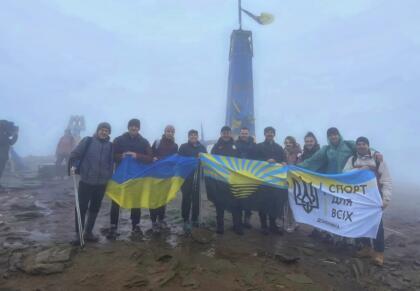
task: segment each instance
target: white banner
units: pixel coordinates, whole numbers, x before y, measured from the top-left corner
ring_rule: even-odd
[[[289,202],[296,221],[300,223],[308,224],[320,229],[345,237],[355,238],[360,237],[376,238],[378,229],[382,216],[382,199],[377,184],[375,174],[368,170],[353,171],[348,173],[336,175],[327,175],[319,174],[306,170],[297,167],[291,166],[288,173],[289,193]]]

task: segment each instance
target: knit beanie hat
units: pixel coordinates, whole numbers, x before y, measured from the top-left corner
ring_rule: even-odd
[[[100,129],[105,128],[109,130],[109,133],[111,133],[111,125],[107,122],[102,122],[98,124],[96,132],[98,132]]]

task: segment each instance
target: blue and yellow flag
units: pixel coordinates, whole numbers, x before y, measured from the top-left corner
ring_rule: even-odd
[[[262,211],[274,216],[278,214],[277,203],[287,197],[287,167],[284,167],[280,164],[224,156],[205,154],[201,154],[200,158],[203,168],[208,199],[216,205],[222,206],[224,209],[232,210],[238,207],[245,210],[255,210]]]
[[[107,186],[106,194],[119,205],[124,208],[147,208],[154,209],[165,205],[174,199],[184,181],[198,166],[198,159],[190,157],[186,157],[174,155],[150,164],[143,164],[130,157],[126,157],[119,166]]]
[[[200,154],[205,176],[212,178],[219,181],[224,182],[230,185],[232,193],[232,195],[238,198],[245,198],[253,194],[260,185],[264,185],[276,188],[287,189],[287,167],[284,167],[280,164],[261,161],[216,155],[206,154]]]

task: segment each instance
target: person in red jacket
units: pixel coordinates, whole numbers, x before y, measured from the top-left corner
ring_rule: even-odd
[[[152,146],[153,160],[155,161],[160,160],[177,153],[178,151],[178,146],[175,142],[175,129],[173,125],[169,125],[165,127],[165,129],[162,138],[155,141]],[[165,215],[166,210],[166,206],[164,206],[154,209],[150,209],[150,215],[152,222],[152,228],[153,232],[158,233],[162,229],[166,228]]]
[[[60,139],[58,145],[57,143],[56,152],[56,176],[59,177],[63,177],[65,172],[61,170],[61,166],[64,160],[66,164],[68,164],[71,152],[72,152],[76,145],[76,141],[74,137],[72,135],[70,130],[66,129],[63,136]]]

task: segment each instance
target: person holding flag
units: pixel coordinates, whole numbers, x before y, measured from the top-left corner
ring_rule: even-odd
[[[181,188],[182,194],[182,207],[181,205],[182,216],[184,223],[184,232],[187,233],[191,232],[191,227],[199,227],[199,220],[198,222],[200,207],[200,184],[199,180],[201,172],[200,166],[197,171],[189,175],[183,184]],[[198,137],[198,130],[191,129],[188,133],[188,142],[181,145],[178,152],[181,156],[198,158],[200,153],[207,153],[206,148],[199,142]],[[191,217],[189,216],[191,211]]]
[[[255,159],[255,151],[256,145],[254,137],[250,136],[249,128],[245,127],[241,127],[240,134],[238,138],[235,142],[239,155],[240,158],[247,159]],[[247,209],[245,210],[244,211],[244,215],[243,226],[248,229],[252,228],[252,226],[250,222],[252,213],[251,210]],[[241,221],[242,219],[242,212],[241,214]]]
[[[172,155],[178,153],[178,146],[175,142],[175,129],[173,125],[169,125],[164,128],[164,133],[161,139],[155,141],[152,146],[153,160],[156,161]],[[166,228],[165,215],[166,210],[166,206],[162,206],[155,209],[150,209],[150,215],[152,223],[152,228],[153,232],[158,233],[161,229]]]
[[[221,201],[221,193],[216,193],[210,189],[208,189],[209,200],[213,201],[215,205],[216,209],[216,214],[217,228],[216,232],[219,234],[224,234],[224,213],[225,209],[229,209],[232,213],[233,227],[234,232],[239,235],[243,235],[243,232],[241,218],[241,212],[240,205],[238,200],[234,198],[229,199],[229,201]],[[238,157],[239,155],[238,151],[234,143],[234,140],[232,136],[231,129],[229,126],[223,126],[220,133],[221,136],[217,142],[213,147],[210,154],[217,155],[227,156],[234,157]],[[229,186],[226,185],[223,192],[228,192],[228,196],[232,197]]]
[[[267,186],[263,186],[266,191],[272,192],[273,201],[270,201],[271,208],[268,214],[265,210],[261,210],[259,213],[261,225],[262,233],[267,236],[270,233],[281,235],[282,231],[278,227],[276,223],[276,218],[279,212],[283,212],[283,208],[288,196],[287,194],[287,190],[268,188]],[[282,146],[275,142],[274,138],[276,133],[275,129],[271,126],[265,128],[264,131],[265,141],[256,145],[256,157],[258,160],[265,161],[271,163],[278,163],[286,166],[286,157]],[[267,226],[267,213],[269,220],[269,229]]]
[[[140,120],[136,119],[131,119],[128,123],[128,131],[115,139],[113,143],[114,149],[114,159],[117,168],[123,159],[124,158],[130,156],[140,163],[152,163],[153,157],[152,149],[148,140],[140,135]],[[119,217],[120,206],[114,201],[112,201],[110,217],[111,226],[107,237],[111,239],[116,237]],[[142,234],[139,224],[140,224],[141,212],[141,208],[133,208],[131,210],[132,234]]]
[[[369,148],[369,140],[365,137],[359,137],[356,141],[356,146],[357,152],[349,158],[344,168],[343,172],[366,169],[374,172],[377,178],[378,186],[383,202],[382,208],[384,209],[388,206],[391,199],[392,191],[392,180],[387,166],[385,161],[380,162],[375,159],[375,152]],[[385,247],[384,240],[384,232],[383,221],[381,221],[376,239],[373,240],[373,250],[372,247],[372,240],[365,238],[359,239],[359,241],[364,247],[356,254],[361,257],[371,257],[374,263],[379,266],[383,266],[384,262],[384,251]]]

